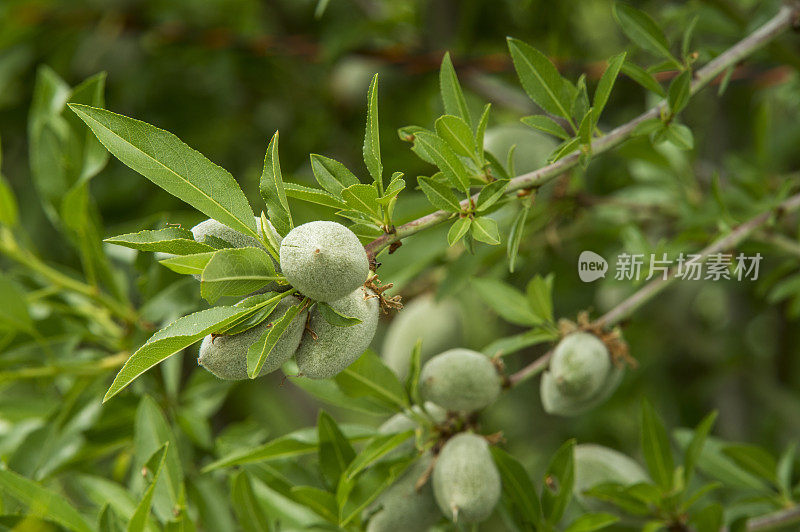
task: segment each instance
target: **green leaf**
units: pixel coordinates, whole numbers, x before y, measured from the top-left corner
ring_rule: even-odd
[[[149,396],[145,395],[139,403],[134,420],[134,439],[135,459],[133,468],[137,471],[147,467],[149,458],[168,443],[169,447],[166,451],[164,469],[156,486],[153,504],[154,510],[157,516],[163,519],[172,516],[172,511],[179,502],[184,490],[183,483],[183,476],[176,437],[163,412],[156,402]]]
[[[104,398],[104,402],[114,396],[144,372],[174,354],[197,342],[205,336],[224,328],[254,310],[246,308],[219,306],[197,312],[179,319],[173,322],[151,336],[149,340],[129,358],[116,376]]]
[[[485,132],[488,125],[490,110],[491,112],[491,104],[487,103],[484,107],[483,111],[479,120],[475,135],[475,141],[476,147],[482,161],[484,158],[484,144]]]
[[[690,99],[691,81],[691,72],[687,70],[682,72],[675,78],[671,82],[667,93],[669,107],[672,115],[676,115],[684,109]]]
[[[563,140],[569,139],[570,135],[565,131],[563,127],[550,117],[545,115],[532,115],[521,118],[521,121],[525,124],[533,128],[555,136]]]
[[[716,503],[708,506],[693,514],[690,519],[690,523],[694,524],[694,529],[698,532],[717,532],[723,529],[724,520],[723,517],[723,507]]]
[[[404,432],[389,434],[380,434],[371,439],[363,449],[350,463],[347,468],[343,473],[342,480],[347,482],[351,481],[361,472],[375,463],[395,449],[414,435],[414,431],[404,431]]]
[[[368,105],[365,137],[363,147],[363,156],[365,164],[377,187],[378,195],[382,195],[383,189],[382,173],[383,169],[381,159],[379,133],[378,110],[378,96],[377,92],[378,82],[378,74],[375,74],[369,88],[367,98]]]
[[[560,521],[571,498],[574,481],[574,454],[575,440],[571,439],[564,443],[556,452],[551,460],[544,477],[544,485],[541,496],[542,512],[547,522],[554,525]]]
[[[591,513],[589,514],[584,514],[576,519],[566,528],[564,532],[590,532],[605,528],[619,521],[621,519],[614,515],[606,513]]]
[[[499,280],[490,278],[472,278],[472,284],[479,297],[505,320],[520,326],[532,326],[542,322],[531,310],[527,297],[513,287]]]
[[[565,81],[551,61],[543,54],[529,45],[517,39],[508,38],[508,45],[516,71],[524,89],[531,98],[535,102],[548,113],[570,120],[569,103],[565,87]]]
[[[713,411],[705,417],[695,429],[691,441],[684,454],[684,484],[688,486],[692,478],[695,466],[699,458],[705,444],[707,438],[716,420],[718,413],[717,411]]]
[[[378,217],[380,213],[378,205],[378,191],[372,186],[364,184],[356,184],[342,190],[342,196],[347,206],[353,209],[371,216]]]
[[[367,351],[355,362],[335,377],[335,381],[346,394],[355,397],[372,397],[387,405],[401,409],[406,408],[409,404],[405,389],[396,376],[373,352]]]
[[[486,217],[477,217],[473,219],[470,228],[470,233],[474,239],[492,245],[500,245],[500,238],[497,223],[494,219]]]
[[[479,213],[485,211],[493,205],[504,196],[508,183],[507,181],[502,180],[498,180],[484,186],[479,193],[476,205],[476,209]]]
[[[341,476],[355,457],[355,452],[349,442],[345,437],[332,417],[323,410],[320,410],[317,424],[319,444],[319,462],[321,471],[330,486],[337,486]]]
[[[248,376],[252,379],[258,377],[267,358],[290,324],[300,312],[303,304],[297,304],[290,306],[282,316],[274,321],[256,342],[249,347],[247,353],[247,368]]]
[[[531,346],[554,341],[558,339],[558,333],[549,330],[533,329],[522,333],[497,339],[493,341],[481,350],[485,354],[490,357],[507,355],[514,353]]]
[[[447,114],[457,116],[461,118],[471,127],[472,122],[462,89],[459,82],[449,54],[445,53],[441,63],[439,77],[441,98]]]
[[[163,229],[153,230],[145,230],[135,233],[124,234],[104,239],[105,242],[143,251],[168,253],[176,255],[184,255],[208,252],[213,252],[214,248],[206,244],[194,240],[190,231],[175,227],[168,227]]]
[[[311,154],[310,157],[312,170],[317,181],[322,188],[337,197],[341,197],[342,190],[348,187],[359,183],[358,178],[346,167],[341,163],[335,160],[321,155]]]
[[[104,110],[84,105],[70,104],[70,108],[89,126],[103,145],[122,162],[160,187],[207,215],[242,233],[259,238],[252,209],[237,182],[229,173],[186,145],[175,135],[146,123]]]
[[[684,60],[688,62],[689,60],[691,42],[696,25],[699,19],[699,16],[694,16],[684,30],[681,45],[681,55]]]
[[[569,154],[578,149],[581,143],[581,138],[575,137],[563,143],[557,147],[547,160],[551,163],[554,163]]]
[[[283,235],[289,232],[294,226],[283,181],[279,158],[279,134],[277,130],[268,144],[259,185],[259,191],[266,205],[268,218],[278,232]]]
[[[308,202],[338,209],[344,208],[345,204],[342,200],[331,194],[322,190],[308,187],[292,183],[284,183],[284,189],[287,196]]]
[[[230,335],[239,334],[252,328],[264,321],[271,314],[284,295],[277,292],[267,292],[250,296],[236,303],[234,306],[238,308],[255,308],[253,313],[246,315],[229,326],[216,332],[217,335]]]
[[[270,520],[262,508],[253,491],[248,474],[244,471],[240,471],[234,477],[231,484],[231,501],[239,524],[246,532],[262,532],[272,530]]]
[[[608,65],[601,78],[595,91],[593,100],[594,118],[595,123],[598,121],[601,114],[606,105],[612,90],[626,57],[626,53],[624,52],[609,58]]]
[[[432,205],[439,209],[451,212],[458,213],[462,211],[460,203],[452,191],[450,187],[433,179],[424,176],[418,178],[418,183],[421,189]]]
[[[527,202],[518,212],[515,217],[509,233],[507,245],[507,256],[509,260],[509,270],[512,274],[514,272],[519,250],[519,246],[521,242],[527,217],[529,210],[529,205]]]
[[[188,255],[183,255],[160,260],[159,263],[171,270],[177,273],[182,274],[201,275],[207,265],[217,251],[206,252]]]
[[[680,62],[673,56],[669,49],[669,44],[662,30],[650,16],[644,12],[623,3],[615,2],[613,10],[613,15],[624,33],[635,43],[643,49],[668,60],[677,66],[681,66]]]
[[[159,478],[164,465],[169,443],[166,443],[155,452],[147,462],[146,466],[146,470],[153,471],[153,475],[152,480],[137,506],[127,526],[127,532],[143,532],[149,516],[155,490]]]
[[[470,187],[469,180],[469,173],[461,160],[438,136],[427,132],[418,132],[415,137],[415,142],[421,146],[432,159],[434,163],[442,172],[452,187],[467,193]]]
[[[19,285],[1,272],[0,273],[0,299],[3,303],[0,306],[0,330],[20,330],[29,332],[33,332],[33,323],[28,310],[25,294]]]
[[[338,510],[335,496],[330,492],[310,486],[293,486],[290,494],[293,500],[309,508],[332,524],[338,523]]]
[[[406,379],[405,386],[407,393],[413,404],[423,404],[419,390],[419,377],[421,370],[421,355],[422,339],[418,338],[412,350],[409,362],[409,368]]]
[[[623,63],[621,69],[622,73],[626,75],[643,87],[648,90],[664,98],[666,94],[660,83],[648,72],[637,65],[636,65],[627,61]]]
[[[12,228],[16,226],[18,222],[18,208],[16,199],[10,186],[4,177],[0,173],[0,225],[5,225]]]
[[[452,150],[458,155],[469,158],[475,159],[476,155],[476,148],[475,141],[471,128],[461,117],[450,115],[443,115],[435,121],[435,129],[438,136],[445,141]]]
[[[663,131],[663,138],[678,148],[684,150],[690,150],[694,148],[694,138],[691,130],[687,126],[674,122],[669,123]]]
[[[360,319],[343,315],[328,304],[320,301],[316,303],[317,309],[325,320],[332,325],[342,327],[348,327],[361,323]]]
[[[774,457],[764,449],[755,445],[737,444],[724,447],[723,452],[737,464],[746,471],[756,476],[764,479],[777,486],[778,482],[776,473],[777,469],[777,463]]]
[[[459,241],[466,235],[470,228],[472,221],[470,217],[466,216],[464,217],[460,217],[456,219],[448,231],[447,239],[450,247]]]
[[[0,469],[0,491],[14,498],[27,506],[32,515],[45,519],[49,519],[70,530],[78,532],[91,532],[92,528],[74,507],[70,505],[62,494],[58,494],[43,487],[39,484],[12,471],[5,469]]]
[[[491,447],[491,453],[502,479],[502,488],[506,498],[513,503],[513,515],[519,519],[523,524],[538,526],[542,523],[542,510],[536,489],[527,473],[521,464],[512,456],[498,447]]]
[[[526,293],[529,305],[534,315],[544,322],[554,322],[553,307],[552,290],[554,278],[554,274],[550,273],[545,279],[539,275],[534,276],[527,285],[526,289]]]
[[[652,406],[647,400],[643,400],[641,418],[641,441],[642,449],[651,477],[663,490],[668,491],[672,489],[674,464],[668,436],[665,427]]]
[[[213,304],[222,296],[241,296],[251,293],[264,287],[270,282],[278,279],[273,261],[269,254],[261,248],[251,247],[221,249],[215,252],[203,270],[201,276],[201,294],[203,298]]]

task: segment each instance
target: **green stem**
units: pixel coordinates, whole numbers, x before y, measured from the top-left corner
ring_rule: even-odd
[[[774,17],[748,36],[721,54],[694,73],[690,94],[694,95],[725,71],[773,40],[795,24],[800,13],[798,5],[786,6],[782,7]],[[511,195],[520,190],[536,188],[556,178],[579,164],[580,151],[569,154],[556,162],[534,171],[520,175],[510,180],[506,195]],[[452,213],[440,210],[397,227],[395,233],[382,235],[365,246],[369,255],[373,258],[393,243],[427,228],[441,223],[451,218]],[[630,138],[638,125],[649,120],[660,117],[661,113],[666,107],[666,103],[662,102],[649,110],[591,143],[591,153],[600,154],[608,151]],[[464,209],[469,206],[469,201],[465,200],[460,203]],[[478,200],[476,195],[471,198]]]

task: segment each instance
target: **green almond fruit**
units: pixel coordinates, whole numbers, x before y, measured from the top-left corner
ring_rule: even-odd
[[[596,395],[597,391],[605,384],[608,374],[612,369],[611,357],[604,343],[596,335],[586,332],[575,332],[564,337],[557,345],[550,360],[548,371],[552,376],[556,385],[563,394],[578,399],[585,399]]]
[[[409,369],[411,353],[417,342],[421,341],[420,359],[423,364],[433,355],[460,345],[463,334],[462,317],[458,304],[452,300],[436,300],[433,295],[428,294],[416,298],[406,304],[389,325],[383,343],[381,353],[384,362],[401,379],[405,379]]]
[[[438,456],[432,475],[435,498],[443,514],[452,521],[458,523],[475,523],[487,519],[493,511],[500,498],[501,492],[501,481],[499,473],[490,453],[488,444],[484,438],[471,433],[460,433],[446,442]]]
[[[501,378],[491,360],[486,356],[478,352],[461,348],[446,351],[430,359],[423,367],[420,374],[420,392],[425,399],[434,403],[447,410],[469,412],[482,409],[493,403],[501,392]]]
[[[430,481],[426,482],[418,491],[416,487],[417,481],[427,472],[433,457],[427,453],[414,462],[403,474],[400,478],[382,493],[368,510],[369,518],[366,528],[367,532],[392,532],[423,531],[434,525],[440,518],[440,513],[435,501]]]
[[[280,266],[289,283],[304,295],[314,300],[331,303],[347,296],[366,281],[369,273],[369,262],[364,248],[355,233],[339,223],[327,221],[314,221],[295,227],[283,239],[280,248]]]
[[[307,331],[303,337],[295,356],[300,374],[313,379],[326,379],[335,376],[359,358],[369,346],[376,331],[379,314],[379,300],[371,290],[360,286],[345,297],[328,304],[341,315],[362,320],[358,324],[346,327],[333,325],[327,322],[318,309],[314,308],[311,312]]]
[[[247,353],[250,346],[258,340],[268,329],[274,320],[279,319],[292,306],[300,303],[294,298],[288,297],[281,300],[266,320],[252,328],[235,335],[206,336],[202,341],[199,352],[198,363],[219,378],[227,380],[241,380],[248,379],[247,370]],[[277,369],[293,356],[299,345],[303,334],[308,311],[303,311],[294,318],[269,354],[259,374],[263,376]]]

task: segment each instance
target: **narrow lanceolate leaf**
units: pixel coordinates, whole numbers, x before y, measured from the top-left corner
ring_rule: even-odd
[[[326,303],[322,302],[317,302],[317,309],[325,320],[332,325],[342,327],[349,327],[361,323],[360,319],[354,317],[350,317],[342,314]]]
[[[490,183],[483,187],[478,196],[476,207],[478,212],[483,212],[489,208],[502,198],[508,185],[508,181],[500,180]]]
[[[355,210],[371,216],[379,216],[378,197],[378,191],[372,186],[364,184],[354,184],[342,191],[342,196],[347,206]]]
[[[642,406],[641,443],[644,456],[651,476],[656,483],[666,491],[672,488],[674,464],[668,436],[663,423],[650,403],[644,400]]]
[[[12,471],[5,469],[0,469],[0,492],[4,493],[26,505],[32,514],[55,522],[69,530],[80,532],[91,532],[93,529],[76,509],[68,503],[64,496],[48,490],[39,484]]]
[[[624,62],[627,54],[624,52],[609,58],[608,65],[601,78],[595,91],[593,100],[594,116],[594,122],[597,122],[609,98],[613,87]]]
[[[384,434],[380,434],[374,437],[352,461],[344,472],[342,478],[348,481],[352,480],[362,471],[376,462],[396,448],[414,435],[414,431],[405,431],[400,433]]]
[[[620,517],[607,513],[593,513],[589,514],[584,514],[576,519],[566,528],[564,532],[591,532],[603,529],[619,521]]]
[[[466,235],[470,228],[472,221],[473,220],[467,216],[456,219],[456,220],[448,231],[447,239],[450,246],[454,245]]]
[[[203,270],[201,277],[201,294],[203,298],[213,304],[222,296],[243,296],[266,286],[269,282],[277,279],[272,259],[267,252],[260,248],[252,247],[228,248],[216,251]]]
[[[393,371],[386,366],[377,355],[368,350],[354,363],[334,378],[344,392],[353,397],[372,397],[385,404],[395,407],[404,408],[408,407],[408,398],[405,390]]]
[[[450,187],[427,177],[419,177],[418,184],[432,205],[439,209],[454,212],[460,212],[461,208],[460,204]]]
[[[179,256],[158,261],[167,268],[180,274],[201,275],[206,266],[217,251],[210,251],[201,253]]]
[[[143,251],[168,253],[178,255],[184,255],[208,252],[213,252],[214,248],[206,244],[194,240],[191,231],[175,227],[168,227],[163,229],[153,230],[145,230],[135,233],[130,233],[107,238],[105,242]]]
[[[572,495],[575,474],[574,467],[574,455],[575,439],[566,442],[559,448],[548,466],[544,479],[541,499],[543,515],[547,521],[552,524],[558,523],[562,517]]]
[[[115,378],[104,398],[104,402],[118,393],[140,375],[160,362],[200,340],[205,336],[224,328],[254,310],[250,308],[219,306],[197,312],[193,314],[180,318],[154,334],[151,338],[130,357]]]
[[[299,313],[302,305],[298,304],[290,307],[281,317],[277,319],[257,341],[249,347],[247,355],[247,366],[248,376],[252,379],[258,376],[268,356],[288,327],[291,322]]]
[[[231,489],[231,501],[240,525],[248,532],[258,532],[271,530],[271,524],[269,518],[254,494],[247,472],[241,471],[233,478]]]
[[[207,215],[245,234],[258,238],[253,212],[243,192],[231,174],[188,146],[173,134],[146,123],[105,110],[84,105],[70,104],[70,108],[89,126],[103,145],[122,162],[160,187]]]
[[[540,319],[534,314],[525,295],[513,287],[499,280],[486,277],[487,278],[474,278],[471,283],[478,295],[496,312],[507,321],[522,326],[531,326],[541,323]]]
[[[319,462],[323,475],[331,486],[336,486],[342,474],[355,457],[355,451],[333,418],[326,411],[320,410],[317,424],[319,447]]]
[[[534,115],[530,116],[524,117],[521,120],[524,124],[557,137],[563,140],[569,139],[570,135],[565,131],[563,127],[551,118],[545,115]]]
[[[317,181],[322,188],[340,199],[342,190],[352,185],[360,183],[358,178],[346,167],[341,163],[333,159],[317,154],[310,154],[312,170]]]
[[[441,96],[446,113],[450,115],[454,115],[462,118],[471,128],[472,124],[469,110],[466,104],[465,98],[450,57],[449,53],[445,53],[441,64],[439,78]]]
[[[234,307],[243,308],[257,308],[252,314],[246,315],[229,326],[216,332],[217,335],[234,335],[248,330],[262,322],[270,315],[283,297],[282,293],[274,292],[267,292],[250,296],[236,303]]]
[[[670,51],[668,42],[662,30],[652,18],[646,13],[623,3],[618,2],[614,4],[613,12],[614,16],[624,33],[637,45],[653,54],[668,60],[679,66],[680,64]]]
[[[437,136],[433,134],[425,132],[420,132],[415,135],[416,141],[425,151],[429,155],[436,165],[442,172],[452,187],[467,192],[469,191],[469,174],[464,164],[447,144]]]
[[[18,208],[16,199],[10,186],[1,173],[0,175],[0,224],[14,227],[18,222]]]
[[[307,187],[292,183],[285,183],[284,188],[287,196],[332,208],[341,209],[345,207],[345,203],[339,198],[323,190]]]
[[[378,97],[377,93],[378,81],[378,76],[376,73],[369,87],[367,99],[368,104],[366,128],[363,149],[363,156],[365,164],[377,187],[380,196],[383,192],[382,171],[383,168],[381,160],[379,134],[378,109]]]
[[[500,238],[497,223],[495,220],[487,217],[478,217],[473,220],[470,228],[472,237],[479,241],[492,245],[498,245],[500,242]]]
[[[508,45],[516,71],[525,91],[540,107],[550,113],[570,120],[570,114],[568,110],[570,106],[565,88],[565,82],[552,62],[543,54],[534,48],[520,40],[509,38]]]
[[[486,104],[479,120],[475,135],[475,141],[477,149],[482,161],[484,160],[483,152],[484,148],[484,144],[485,132],[488,125],[489,117],[491,109],[491,104]]]
[[[676,115],[684,109],[688,102],[690,97],[691,75],[691,71],[684,71],[677,76],[670,84],[668,91],[668,101],[671,114]]]
[[[18,284],[0,272],[0,299],[3,303],[0,306],[0,330],[18,330],[33,331],[33,322],[29,313],[24,292]]]
[[[657,80],[648,72],[637,65],[629,62],[624,62],[621,68],[622,73],[629,77],[634,81],[646,89],[657,94],[662,97],[667,96],[663,88]]]
[[[537,526],[541,524],[542,518],[542,511],[537,492],[529,476],[521,464],[511,455],[499,448],[492,446],[491,451],[495,463],[501,475],[503,491],[506,496],[512,503],[515,510],[514,515],[524,524]]]
[[[279,135],[276,131],[269,143],[266,154],[259,186],[260,193],[267,207],[268,217],[272,224],[281,235],[285,235],[294,226],[283,182],[278,153]]]
[[[509,270],[512,274],[514,272],[520,244],[524,233],[524,229],[530,207],[526,204],[517,214],[512,224],[507,243],[507,254],[509,261]]]
[[[435,129],[439,137],[443,139],[457,155],[474,159],[476,150],[474,137],[471,128],[461,117],[450,115],[444,115],[437,119],[435,123]]]
[[[143,532],[147,523],[150,512],[157,483],[165,462],[166,457],[169,444],[165,443],[160,449],[156,451],[153,455],[147,462],[145,469],[153,472],[152,480],[138,504],[128,524],[127,532]]]
[[[693,432],[692,439],[685,452],[684,463],[684,481],[686,485],[689,485],[696,465],[705,444],[707,438],[716,420],[718,412],[714,410],[703,419]]]

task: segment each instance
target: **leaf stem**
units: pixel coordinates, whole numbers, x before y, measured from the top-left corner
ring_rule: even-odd
[[[794,4],[783,6],[776,15],[762,26],[695,72],[690,89],[690,95],[694,95],[727,69],[753,53],[795,25],[800,14],[800,6]],[[580,163],[580,151],[575,151],[556,162],[531,172],[520,175],[510,180],[506,193],[510,195],[520,190],[538,187],[554,179]],[[427,228],[443,222],[452,217],[452,213],[439,210],[397,227],[395,233],[382,235],[365,246],[370,257],[376,257],[380,252],[394,243]],[[667,105],[664,101],[602,137],[595,139],[591,144],[591,154],[601,154],[619,145],[632,136],[633,131],[641,123],[660,116]],[[468,200],[463,200],[461,204],[464,209],[470,205]],[[477,194],[470,199],[477,200]]]

